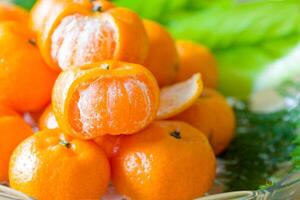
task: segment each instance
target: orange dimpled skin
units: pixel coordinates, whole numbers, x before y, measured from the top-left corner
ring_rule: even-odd
[[[53,112],[52,107],[50,104],[44,111],[40,117],[38,121],[38,125],[40,130],[47,129],[55,129],[59,128],[58,124]]]
[[[156,121],[140,133],[128,136],[120,136],[118,144],[119,151],[111,158],[112,172],[112,179],[117,191],[127,196],[131,199],[140,200],[187,200],[194,199],[201,196],[211,188],[215,175],[216,160],[214,154],[206,137],[198,130],[183,122],[171,121]]]
[[[35,199],[46,200],[64,200],[87,199],[100,199],[107,190],[110,177],[110,169],[108,161],[104,153],[94,142],[78,140],[71,138],[60,131],[56,130],[45,130],[37,133],[25,140],[17,147],[12,156],[10,161],[9,178],[10,186],[15,189],[25,193]]]
[[[30,136],[33,132],[29,126],[22,120],[20,116],[12,110],[6,107],[2,106],[0,106],[0,161],[1,159],[0,166],[0,182],[4,181],[8,181],[8,172],[9,160],[12,153],[15,148],[21,142],[26,138]]]
[[[94,140],[103,150],[109,159],[113,156],[112,155],[118,151],[117,145],[119,140],[120,136],[109,135],[105,135],[95,138]]]
[[[175,80],[176,75],[178,68],[179,61],[176,47],[175,42],[170,34],[162,26],[157,23],[153,21],[148,20],[144,20],[144,25],[146,29],[147,34],[149,38],[149,52],[144,65],[153,73],[157,80],[160,87],[172,84]]]
[[[184,121],[192,125],[197,128],[205,134],[208,138],[211,143],[216,154],[220,153],[226,149],[234,136],[235,124],[235,118],[234,113],[232,109],[223,96],[216,91],[211,89],[206,88],[203,93],[201,97],[188,109],[181,113],[172,119]]]
[[[115,135],[136,133],[145,127],[154,120],[159,104],[159,89],[156,81],[152,74],[147,69],[142,66],[118,61],[105,61],[78,68],[74,68],[67,70],[60,74],[55,84],[52,97],[53,110],[59,125],[65,132],[84,139],[92,139],[96,137],[108,134]]]
[[[30,31],[26,27],[19,23],[15,22],[2,22],[0,25],[0,81],[0,102],[20,112],[39,110],[50,101],[52,87],[57,76],[44,62],[41,56],[40,56],[38,48],[35,46],[34,37]]]
[[[29,16],[27,12],[21,8],[11,4],[0,2],[0,21],[15,21],[25,24],[29,23],[28,22]]]
[[[210,51],[205,47],[199,44],[194,43],[189,41],[178,41],[176,43],[179,56],[179,69],[177,75],[177,81],[182,81],[190,78],[193,74],[197,73],[201,73],[204,85],[205,86],[211,88],[216,88],[218,84],[218,78],[217,65],[215,59]]]
[[[61,1],[55,0],[47,0],[43,1],[39,1],[35,6],[31,14],[32,27],[41,27],[38,33],[39,46],[43,56],[47,63],[56,70],[66,69],[72,66],[79,66],[103,60],[112,59],[135,63],[143,63],[148,51],[148,40],[145,29],[141,20],[138,15],[127,9],[115,7],[112,4],[105,1],[92,1],[82,0],[84,1],[66,0]],[[39,18],[39,14],[44,12],[48,14],[43,17]]]

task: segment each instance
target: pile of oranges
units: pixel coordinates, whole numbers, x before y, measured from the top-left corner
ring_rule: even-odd
[[[101,199],[111,185],[126,198],[136,200],[187,200],[203,196],[210,188],[214,182],[216,166],[216,155],[225,150],[234,136],[235,117],[225,98],[216,90],[218,79],[216,63],[214,57],[207,48],[188,41],[175,41],[172,37],[161,25],[149,20],[143,20],[131,10],[118,7],[106,0],[39,0],[30,13],[12,5],[0,4],[0,176],[0,182],[8,182],[11,187],[39,200],[62,200]],[[23,119],[23,113],[30,113],[37,123],[39,131],[34,133],[33,129]]]

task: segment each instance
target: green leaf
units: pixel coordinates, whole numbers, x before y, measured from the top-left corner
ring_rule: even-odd
[[[13,0],[14,3],[28,10],[30,10],[33,5],[34,4],[36,0]]]
[[[287,79],[290,74],[300,74],[300,63],[297,71],[295,65],[284,69],[278,70],[277,74],[269,69],[279,61],[288,59],[300,40],[300,5],[298,0],[282,0],[280,1],[272,0],[178,0],[166,1],[168,0],[146,0],[142,1],[128,0],[117,0],[116,2],[123,6],[126,6],[134,10],[146,18],[154,19],[164,24],[177,39],[189,39],[203,44],[211,48],[217,58],[220,71],[220,88],[223,93],[245,99],[254,91],[266,88],[263,84],[270,86],[275,76],[275,85],[279,85]],[[290,64],[293,60],[285,62]]]
[[[174,15],[167,25],[169,29],[176,38],[181,38],[190,39],[202,43],[215,50],[230,48],[237,46],[247,46],[252,45],[256,46],[262,43],[276,40],[300,33],[300,28],[298,25],[300,22],[300,3],[294,0],[288,1],[278,1],[274,2],[270,1],[245,4],[239,4],[232,7],[216,7],[210,8],[202,12],[195,11],[190,13],[189,16],[176,18]]]

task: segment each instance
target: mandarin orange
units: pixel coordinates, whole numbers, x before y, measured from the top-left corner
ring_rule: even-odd
[[[26,138],[30,136],[33,132],[30,127],[30,126],[26,124],[18,114],[12,110],[2,105],[0,105],[0,161],[1,159],[0,166],[0,182],[4,181],[8,181],[8,172],[9,160],[12,153],[15,147]]]
[[[15,21],[19,22],[23,24],[27,24],[29,19],[29,14],[23,9],[15,5],[10,4],[8,3],[0,2],[0,21]]]
[[[20,112],[39,110],[50,101],[52,87],[57,76],[57,74],[50,70],[48,66],[44,62],[35,43],[33,34],[22,24],[15,22],[2,22],[0,25],[0,46],[4,48],[0,48],[0,102]]]
[[[157,80],[160,87],[168,85],[174,83],[179,63],[177,51],[176,47],[175,42],[172,37],[167,31],[164,27],[153,21],[148,20],[144,20],[144,25],[146,29],[147,34],[149,38],[149,52],[146,58],[144,65],[153,73]]]
[[[216,154],[220,153],[226,149],[234,136],[235,122],[235,118],[234,113],[232,109],[223,96],[218,92],[212,89],[206,88],[205,89],[201,97],[197,99],[195,103],[189,108],[173,118],[175,120],[179,120],[184,121],[192,125],[197,128],[205,134],[208,138]]]
[[[216,160],[213,151],[205,135],[195,128],[183,122],[175,121],[157,121],[152,124],[146,129],[137,134],[126,136],[120,136],[117,148],[119,150],[111,157],[112,169],[112,179],[117,191],[127,196],[131,199],[140,200],[187,200],[196,198],[201,196],[211,188],[215,176]]]
[[[19,145],[14,152],[11,158],[9,172],[9,181],[11,187],[24,193],[36,199],[45,200],[64,200],[87,199],[100,199],[107,190],[110,177],[110,167],[107,159],[103,151],[93,142],[74,139],[64,134],[59,129],[53,130],[46,130],[39,132],[28,138]]]
[[[46,62],[52,67],[57,70],[66,69],[72,66],[79,66],[103,60],[112,59],[135,63],[143,63],[148,51],[148,38],[142,22],[138,15],[128,9],[111,6],[106,7],[107,10],[100,10],[99,1],[82,0],[84,1],[70,0],[42,0],[37,2],[31,14],[31,23],[33,27],[41,27],[37,33],[39,46],[42,54]],[[46,14],[39,18],[40,13]]]
[[[91,139],[108,134],[115,135],[136,133],[147,126],[154,120],[159,104],[159,89],[156,81],[152,74],[144,67],[136,64],[126,63],[118,61],[105,61],[81,67],[72,68],[61,73],[56,82],[53,90],[52,101],[52,108],[60,128],[69,134],[85,139]]]
[[[179,69],[177,75],[177,81],[182,81],[187,79],[196,73],[201,73],[204,85],[204,86],[212,88],[216,88],[218,84],[218,76],[216,60],[210,51],[205,47],[199,44],[188,41],[181,40],[176,43],[179,56]]]

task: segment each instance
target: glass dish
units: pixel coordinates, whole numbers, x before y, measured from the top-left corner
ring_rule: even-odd
[[[225,193],[199,198],[196,200],[300,200],[300,172],[296,172],[286,177],[276,184],[268,188],[262,190],[254,191],[245,191]],[[0,186],[0,200],[32,200],[31,198],[21,193],[11,189],[5,186]]]

